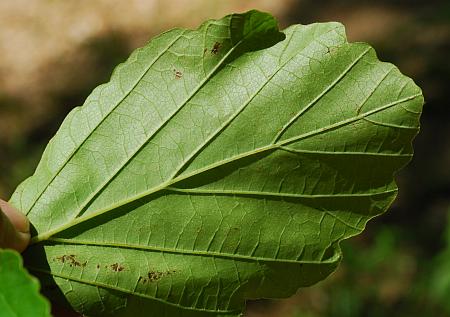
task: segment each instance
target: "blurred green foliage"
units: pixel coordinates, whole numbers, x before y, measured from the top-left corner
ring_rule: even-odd
[[[307,316],[312,317],[326,316],[341,317],[354,317],[363,316],[372,317],[395,316],[403,317],[416,316],[449,316],[450,277],[445,282],[442,278],[449,273],[450,258],[448,253],[441,267],[442,271],[433,267],[440,255],[435,259],[428,259],[418,260],[416,253],[401,241],[406,236],[399,227],[386,226],[379,230],[368,248],[357,242],[347,243],[343,246],[346,258],[339,271],[332,279],[312,288],[318,288],[328,296],[326,305],[314,310],[308,307],[298,308],[298,312],[292,316],[299,317]],[[441,291],[437,292],[437,283],[441,286]]]
[[[438,304],[442,305],[443,310],[445,310],[446,314],[450,316],[450,208],[449,210],[447,228],[445,234],[446,246],[433,260],[428,270],[430,273],[430,277],[427,284],[427,288],[430,292],[429,296],[437,301]]]

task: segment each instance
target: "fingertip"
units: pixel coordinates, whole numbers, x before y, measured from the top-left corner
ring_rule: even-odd
[[[24,233],[29,235],[30,231],[30,224],[28,218],[21,212],[5,201],[1,199],[0,200],[0,208],[14,226],[19,233]]]
[[[14,249],[20,253],[22,253],[28,246],[29,245],[31,236],[30,233],[18,232],[17,232],[16,236],[16,240],[15,244]]]

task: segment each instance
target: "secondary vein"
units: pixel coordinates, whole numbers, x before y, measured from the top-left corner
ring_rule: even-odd
[[[150,63],[148,67],[146,68],[142,74],[124,95],[98,123],[89,133],[86,137],[69,155],[62,165],[61,165],[42,189],[33,203],[24,214],[28,215],[38,201],[56,178],[68,163],[74,156],[82,146],[93,134],[97,129],[114,111],[130,94],[148,72],[151,68],[161,57],[164,54],[171,48],[173,44],[177,42],[183,35],[185,31],[183,31],[170,42],[168,46],[161,51]]]
[[[192,177],[213,169],[240,159],[270,151],[276,150],[282,146],[305,139],[354,122],[362,119],[370,115],[389,108],[401,103],[408,101],[421,96],[421,94],[416,94],[411,96],[392,102],[356,116],[319,129],[314,130],[307,133],[272,144],[246,152],[224,160],[219,161],[189,173],[183,174],[180,175],[159,185],[141,193],[118,202],[112,205],[89,214],[81,216],[72,220],[61,226],[55,228],[43,233],[39,234],[31,239],[31,244],[35,244],[46,240],[55,234],[63,231],[73,226],[86,221],[113,210],[132,202],[148,196],[166,189],[171,186],[177,183]]]

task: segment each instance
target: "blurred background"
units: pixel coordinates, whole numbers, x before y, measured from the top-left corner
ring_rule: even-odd
[[[282,27],[295,23],[305,24],[320,21],[339,21],[345,24],[349,40],[368,42],[375,47],[381,60],[392,62],[404,73],[413,78],[423,90],[426,102],[422,119],[422,131],[415,141],[415,155],[413,160],[397,177],[400,189],[398,199],[387,213],[371,222],[364,234],[343,243],[344,259],[337,272],[325,281],[307,289],[303,289],[290,299],[274,301],[266,300],[249,302],[245,317],[284,317],[435,316],[450,316],[450,105],[450,1],[416,0],[380,1],[238,0],[217,1],[211,0],[124,0],[1,0],[0,5],[0,197],[8,198],[19,183],[33,173],[45,146],[71,108],[81,104],[95,86],[108,80],[114,66],[123,61],[134,49],[143,45],[153,36],[174,26],[194,28],[204,20],[254,8],[270,12],[278,18]]]

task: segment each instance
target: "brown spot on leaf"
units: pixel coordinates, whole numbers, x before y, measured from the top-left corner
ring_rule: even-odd
[[[163,275],[163,272],[154,271],[150,271],[148,274],[148,277],[149,281],[156,281],[160,279]]]
[[[221,47],[222,44],[219,42],[215,42],[215,43],[212,49],[211,50],[211,54],[212,54],[216,55],[219,51]]]
[[[64,264],[65,262],[69,263],[69,266],[72,267],[85,267],[87,263],[87,261],[83,262],[81,262],[76,259],[76,255],[73,254],[69,255],[65,255],[54,258]]]
[[[147,278],[142,276],[140,276],[138,280],[138,282],[142,282],[144,285],[147,281]]]
[[[110,267],[113,271],[117,272],[120,272],[124,270],[125,268],[121,265],[117,263],[113,263],[115,264],[110,265]]]
[[[175,75],[175,79],[179,79],[182,78],[183,75],[182,72],[175,69],[173,69]]]
[[[147,275],[147,278],[143,277],[141,277],[141,279],[144,284],[148,281],[148,282],[152,282],[157,281],[163,277],[174,273],[176,272],[176,270],[172,270],[161,272],[163,271],[155,271],[151,270],[153,271],[149,271]]]

